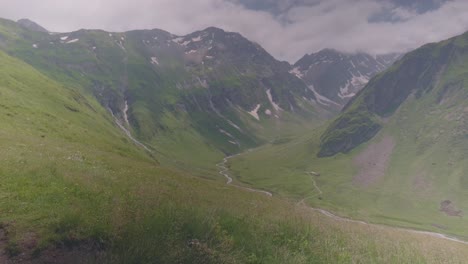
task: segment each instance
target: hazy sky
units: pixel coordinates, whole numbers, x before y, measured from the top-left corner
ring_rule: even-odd
[[[415,48],[428,42],[439,41],[464,32],[468,30],[468,0],[192,0],[14,0],[0,0],[0,17],[12,19],[29,18],[37,22],[51,31],[70,31],[82,28],[99,28],[111,31],[122,31],[134,29],[161,28],[175,34],[181,35],[210,26],[217,26],[226,30],[239,32],[250,39],[259,43],[277,58],[293,62],[306,53],[312,53],[324,48],[333,48],[348,52],[362,51],[374,53],[400,52]]]

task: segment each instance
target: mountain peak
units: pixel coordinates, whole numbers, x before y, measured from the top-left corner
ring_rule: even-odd
[[[319,54],[343,54],[343,52],[341,52],[335,49],[329,48],[325,48],[316,53]]]
[[[295,63],[294,68],[291,72],[300,78],[304,80],[309,87],[313,87],[314,91],[323,99],[321,103],[327,105],[332,104],[336,106],[342,107],[363,88],[372,77],[378,73],[388,68],[398,57],[394,54],[373,56],[365,53],[353,53],[355,54],[344,53],[334,49],[324,49],[314,53],[308,54]]]
[[[211,26],[212,27],[209,27],[201,31],[210,32],[214,32],[225,33],[226,31],[220,28]]]
[[[44,32],[46,33],[49,32],[49,31],[35,22],[28,19],[21,19],[17,21],[18,24],[25,28],[33,31]]]
[[[464,119],[467,94],[464,84],[467,74],[468,64],[466,46],[468,42],[465,34],[437,43],[427,44],[407,54],[395,64],[393,69],[378,77],[373,79],[351,103],[347,105],[340,117],[331,124],[323,135],[319,156],[332,156],[340,152],[346,153],[363,143],[372,139],[382,129],[388,129],[390,120],[399,120],[403,123],[417,126],[425,120],[433,125],[432,120],[444,120],[440,123],[434,122],[442,128],[451,127],[451,123],[455,124],[447,138],[457,143],[458,136],[467,134]],[[419,116],[415,115],[412,119],[400,114],[410,107],[420,110]],[[445,109],[450,109],[451,115],[443,115]],[[431,114],[426,114],[430,108]],[[451,117],[459,115],[456,119]],[[419,131],[424,131],[418,127]]]

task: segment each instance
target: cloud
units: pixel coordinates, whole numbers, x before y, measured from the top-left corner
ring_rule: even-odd
[[[404,52],[429,42],[439,41],[464,32],[468,29],[468,1],[458,0],[443,2],[436,0],[431,2],[438,4],[439,8],[421,13],[413,5],[404,5],[382,0],[283,0],[279,1],[265,0],[254,0],[250,6],[243,4],[247,0],[200,0],[194,1],[178,0],[63,0],[0,0],[0,16],[12,19],[29,18],[54,31],[70,31],[82,28],[100,28],[111,31],[124,31],[134,29],[159,28],[181,35],[210,26],[217,26],[226,30],[239,32],[250,39],[259,43],[277,58],[293,62],[307,53],[315,52],[323,48],[333,48],[347,52],[362,51],[372,53]],[[372,19],[387,16],[392,19]]]

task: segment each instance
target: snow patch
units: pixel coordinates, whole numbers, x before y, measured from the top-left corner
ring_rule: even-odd
[[[159,62],[157,58],[155,57],[151,57],[151,63],[155,65],[159,65]]]
[[[243,132],[241,128],[231,121],[227,119],[226,119],[229,124],[241,132]]]
[[[62,40],[63,41],[67,40],[69,36],[64,36],[59,38]]]
[[[258,109],[259,110],[261,106],[262,105],[258,104],[255,109],[249,112],[247,112],[255,118],[255,119],[260,120],[258,113]]]
[[[193,43],[194,42],[198,42],[202,40],[202,38],[203,37],[199,36],[195,38],[192,38]]]
[[[273,115],[272,114],[271,110],[267,109],[266,111],[265,109],[265,114],[269,116]]]
[[[355,96],[356,95],[355,93],[343,94],[340,93],[339,96],[341,99],[351,98]]]
[[[122,42],[120,41],[116,43],[118,44],[118,45],[122,50],[126,52],[126,48],[124,47]]]
[[[219,129],[219,132],[227,136],[233,140],[228,140],[228,142],[234,145],[239,145],[239,144],[234,136],[228,132],[222,129]]]
[[[354,97],[356,94],[350,91],[350,88],[354,88],[356,89],[361,88],[366,84],[369,82],[369,78],[359,73],[359,75],[354,75],[353,73],[351,80],[348,81],[344,87],[340,87],[340,91],[338,95],[340,98],[344,99]]]
[[[74,40],[67,41],[66,44],[69,44],[74,43],[79,41],[79,39],[72,39]]]
[[[191,50],[187,52],[184,53],[187,54],[192,54],[197,52],[197,50]]]
[[[205,88],[209,88],[209,86],[206,80],[202,80],[198,77],[197,76],[198,81],[201,86]]]
[[[213,59],[215,57],[211,56],[205,56],[206,59]]]
[[[186,41],[182,43],[178,43],[181,44],[179,45],[186,46],[192,42],[191,40],[187,41]]]
[[[32,47],[37,49],[38,47],[38,45],[37,44],[33,44]]]
[[[303,78],[304,76],[304,75],[299,69],[299,67],[296,67],[290,71],[289,72],[289,73],[294,75],[299,78]]]
[[[323,105],[328,106],[331,104],[338,105],[339,107],[339,104],[318,93],[315,89],[313,85],[308,85],[309,89],[313,92],[317,100],[317,102]]]
[[[271,94],[271,89],[268,89],[266,92],[268,98],[271,104],[275,110],[277,112],[281,110],[282,110],[280,106],[274,102]]]
[[[180,37],[172,39],[173,42],[178,43],[182,42],[184,38],[183,37]]]
[[[374,60],[378,63],[379,69],[380,70],[382,70],[386,68],[386,66],[381,62],[379,61],[381,60],[376,59]]]
[[[109,35],[109,37],[112,37],[113,36],[110,32]]]
[[[348,81],[345,86],[346,87],[340,87],[340,93],[339,91],[338,96],[342,99],[346,99],[348,94],[349,94],[349,88],[350,82]]]
[[[235,139],[233,135],[226,131],[222,129],[219,129],[219,132],[233,139]]]
[[[351,84],[356,87],[357,86],[361,86],[367,84],[369,80],[369,78],[361,74],[358,76],[353,75],[353,76],[351,80]]]
[[[338,96],[342,99],[350,98],[355,96],[355,93],[352,93],[349,91],[350,81],[348,81],[345,86],[345,87],[340,88],[340,93],[339,91]]]

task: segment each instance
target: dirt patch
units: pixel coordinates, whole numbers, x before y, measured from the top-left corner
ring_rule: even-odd
[[[457,207],[449,200],[445,200],[440,203],[440,211],[445,213],[446,215],[451,216],[455,216],[462,217],[462,211],[457,209]]]
[[[7,250],[7,244],[8,244],[5,231],[3,228],[0,228],[0,263],[7,263],[8,259]]]
[[[6,229],[2,227],[0,230],[0,264],[55,264],[68,263],[72,264],[87,263],[101,263],[100,260],[104,259],[104,251],[96,247],[95,243],[87,242],[80,243],[80,244],[73,247],[67,247],[59,245],[53,246],[39,252],[36,251],[38,238],[35,233],[27,233],[24,237],[13,250],[11,245],[9,245],[8,233]]]
[[[359,171],[357,175],[353,178],[353,184],[362,187],[366,187],[374,183],[380,179],[384,177],[388,165],[395,146],[395,142],[393,138],[389,136],[384,136],[383,139],[378,142],[372,144],[354,159],[354,164],[359,167]]]
[[[14,263],[29,264],[38,263],[42,264],[63,263],[71,264],[90,263],[101,263],[104,258],[104,252],[96,249],[90,245],[81,245],[74,248],[64,248],[58,247],[47,249],[41,252],[39,256],[32,256],[24,262],[12,262]]]

